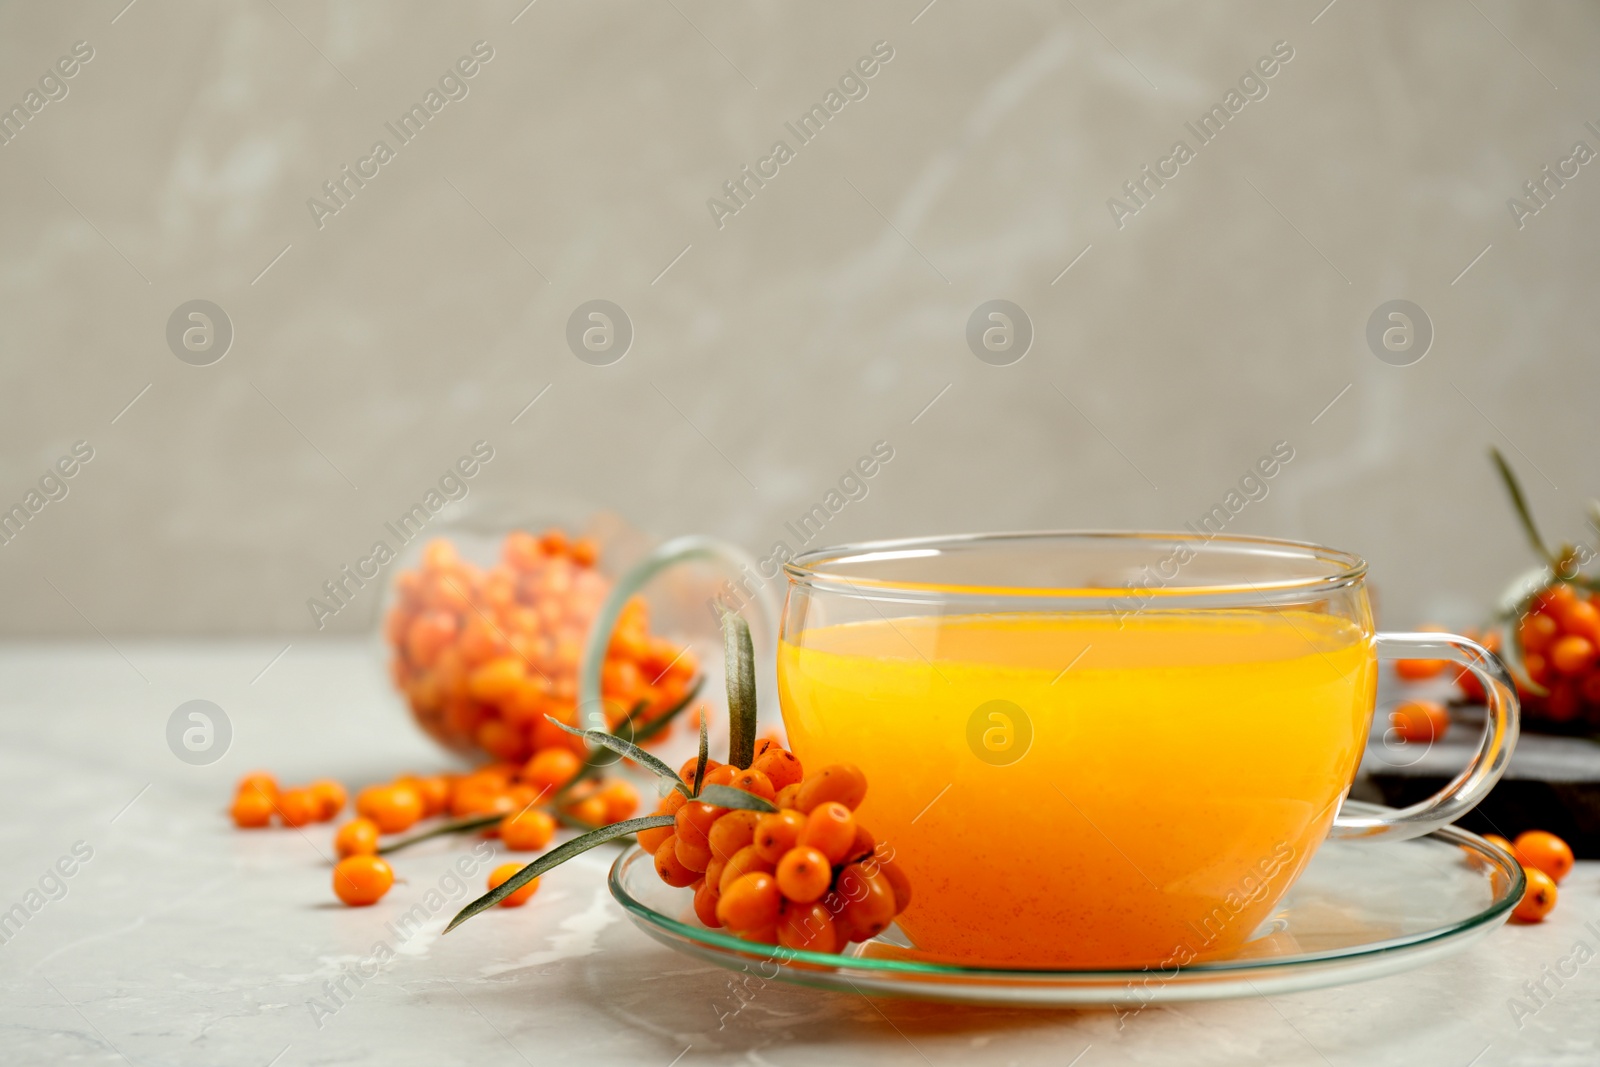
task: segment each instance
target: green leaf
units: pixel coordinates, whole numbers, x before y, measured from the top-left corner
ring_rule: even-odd
[[[753,760],[757,726],[757,708],[753,646],[748,624],[736,613],[723,608],[721,618],[724,641],[727,697],[730,717],[729,763],[740,769],[747,769]]]
[[[1536,553],[1555,570],[1557,562],[1544,543],[1531,514],[1519,482],[1509,465],[1497,447],[1491,446],[1490,450],[1492,459],[1506,488],[1520,522],[1529,541]]]
[[[697,796],[698,800],[716,807],[771,813],[779,810],[774,804],[757,795],[730,786],[720,785],[707,785]]]
[[[505,818],[506,812],[491,813],[467,816],[448,821],[430,829],[379,847],[377,851],[379,855],[386,855],[420,842],[440,836],[483,829],[497,824]]]
[[[528,882],[572,858],[608,841],[644,830],[673,824],[675,817],[667,815],[652,815],[612,824],[575,838],[536,859],[499,886],[468,904],[452,919],[443,932],[447,933],[471,917],[495,905]]]
[[[692,785],[691,795],[698,795],[701,790],[709,757],[708,746],[708,716],[702,714],[699,726],[699,742],[698,755]]]
[[[657,757],[634,744],[613,734],[597,729],[581,730],[568,726],[548,714],[547,719],[566,732],[583,738],[592,743],[601,745],[633,760],[672,784],[687,796],[689,791],[676,772]]]

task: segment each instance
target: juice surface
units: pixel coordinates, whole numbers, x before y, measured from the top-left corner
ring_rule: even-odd
[[[981,615],[904,618],[813,628],[788,637],[779,647],[779,694],[791,746],[809,768],[850,761],[864,769],[870,786],[860,817],[895,853],[912,882],[915,897],[899,924],[923,953],[964,962],[1030,966],[1170,967],[1232,951],[1253,934],[1322,840],[1359,763],[1376,691],[1373,639],[1353,621],[1308,611],[1204,611],[1134,615]]]

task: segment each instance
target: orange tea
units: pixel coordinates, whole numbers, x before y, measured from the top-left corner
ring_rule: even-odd
[[[1149,612],[1140,615],[1068,614],[933,615],[822,626],[786,634],[779,650],[780,697],[791,746],[809,768],[846,760],[861,766],[871,784],[861,815],[894,849],[917,893],[898,923],[920,950],[931,956],[968,963],[1022,966],[1175,966],[1235,950],[1260,926],[1326,834],[1361,756],[1376,693],[1375,638],[1354,620],[1306,609]]]

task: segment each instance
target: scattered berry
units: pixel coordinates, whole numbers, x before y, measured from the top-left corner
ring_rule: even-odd
[[[540,878],[536,877],[508,895],[499,902],[501,907],[519,907],[527,903],[538,890]],[[488,876],[487,887],[492,890],[498,887],[522,869],[522,864],[512,862],[497,866]]]
[[[344,824],[336,833],[334,843],[337,854],[342,858],[358,855],[370,855],[376,853],[379,843],[379,829],[373,821],[362,816]]]
[[[1554,908],[1558,895],[1556,883],[1548,874],[1537,868],[1524,866],[1524,871],[1527,881],[1527,887],[1520,901],[1513,910],[1513,915],[1517,920],[1528,923],[1540,922]]]
[[[1449,727],[1449,714],[1442,704],[1434,701],[1410,700],[1401,704],[1391,712],[1391,724],[1400,740],[1409,743],[1428,743],[1442,738]]]
[[[339,861],[333,872],[333,885],[336,894],[341,901],[350,906],[363,906],[372,904],[382,898],[392,886],[394,879],[393,870],[386,861],[374,855],[352,855]]]
[[[1524,866],[1540,870],[1556,883],[1561,882],[1572,869],[1574,864],[1574,854],[1566,842],[1554,834],[1537,830],[1529,830],[1517,836],[1512,849],[1513,853]]]

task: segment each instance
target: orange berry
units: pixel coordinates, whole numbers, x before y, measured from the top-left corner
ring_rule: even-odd
[[[637,832],[636,837],[639,845],[653,856],[664,840],[668,837],[674,835],[674,828],[671,824],[665,826],[648,828]]]
[[[698,883],[694,891],[693,901],[695,913],[702,923],[710,928],[720,928],[723,924],[715,912],[720,898],[720,892],[714,883],[705,878]]]
[[[658,807],[658,813],[676,816],[677,811],[689,800],[680,790],[674,789],[663,798]]]
[[[1449,726],[1449,715],[1443,705],[1433,701],[1412,700],[1402,703],[1391,712],[1391,724],[1402,741],[1410,743],[1424,743],[1442,738]]]
[[[705,874],[714,857],[705,837],[694,838],[676,834],[675,854],[682,865],[698,874]]]
[[[852,864],[842,870],[839,875],[836,894],[844,901],[836,916],[836,924],[845,940],[860,942],[876,936],[893,921],[897,903],[891,884],[881,873],[871,872],[862,864]]]
[[[335,834],[334,843],[338,857],[345,858],[350,856],[375,854],[379,844],[379,829],[372,820],[365,818],[356,818],[342,825]]]
[[[591,827],[598,827],[607,824],[608,807],[604,797],[597,794],[592,794],[567,807],[566,811],[573,818]]]
[[[713,857],[709,863],[703,876],[703,881],[710,886],[717,890],[719,894],[722,881],[722,876],[726,868],[727,858],[716,856],[713,852]]]
[[[1597,652],[1595,644],[1588,638],[1574,634],[1568,634],[1557,639],[1551,647],[1548,655],[1549,663],[1559,672],[1566,675],[1578,675],[1586,672],[1595,664]]]
[[[269,825],[273,811],[273,798],[258,789],[244,789],[237,795],[230,809],[230,814],[236,826],[240,828],[261,828]]]
[[[589,538],[577,538],[570,543],[569,555],[573,562],[581,566],[588,567],[592,566],[597,562],[599,555],[599,550],[595,541]]]
[[[808,813],[820,804],[831,801],[838,802],[853,810],[860,804],[867,790],[867,781],[860,769],[850,764],[837,764],[823,769],[804,780],[796,797],[796,809]]]
[[[826,857],[830,866],[841,862],[846,858],[856,837],[856,824],[851,810],[842,804],[830,801],[818,805],[808,815],[798,843],[816,849]]]
[[[1555,640],[1560,628],[1554,616],[1543,614],[1528,614],[1521,620],[1518,631],[1519,638],[1525,653],[1541,652]]]
[[[777,865],[776,872],[777,883],[783,895],[794,902],[807,903],[820,899],[827,890],[832,878],[832,867],[826,856],[814,847],[799,845],[786,852]]]
[[[558,528],[552,527],[544,532],[540,540],[540,545],[544,553],[551,556],[564,555],[568,549],[568,538],[565,532]]]
[[[342,902],[351,906],[363,906],[373,904],[384,896],[393,884],[394,878],[393,870],[386,861],[374,855],[359,854],[349,856],[339,861],[333,869],[333,885],[335,893]]]
[[[311,790],[306,788],[291,788],[280,792],[275,803],[277,814],[286,827],[301,827],[315,820],[321,811],[321,804]]]
[[[432,776],[426,777],[413,774],[405,774],[396,778],[392,784],[409,786],[415,790],[422,802],[423,817],[427,818],[441,813],[448,805],[450,790],[448,782],[441,776]]]
[[[347,801],[346,789],[339,782],[329,779],[322,779],[315,782],[309,787],[318,803],[319,809],[317,821],[329,821],[341,812]]]
[[[248,791],[257,791],[263,793],[269,797],[275,797],[278,791],[278,785],[274,776],[268,772],[262,771],[254,771],[243,776],[238,782],[236,788],[236,793],[241,794]]]
[[[1580,599],[1563,610],[1559,617],[1560,627],[1567,633],[1585,637],[1593,643],[1600,643],[1600,608],[1590,601]]]
[[[1548,668],[1546,657],[1539,653],[1527,653],[1522,660],[1527,677],[1536,684],[1542,684],[1547,680]]]
[[[781,747],[774,746],[756,757],[752,764],[752,768],[766,774],[774,789],[780,791],[787,786],[797,784],[803,780],[803,767],[798,758]]]
[[[841,947],[832,915],[823,903],[797,904],[789,902],[784,905],[777,926],[777,943],[786,948],[823,953],[834,953]]]
[[[747,769],[737,773],[728,784],[732,787],[762,798],[769,801],[775,798],[776,792],[769,778],[763,772],[752,769]]]
[[[637,812],[640,800],[636,789],[627,781],[617,779],[607,784],[599,793],[605,804],[606,814],[603,821],[608,823],[625,820],[632,817]]]
[[[1409,681],[1418,681],[1432,678],[1442,673],[1448,664],[1448,661],[1437,659],[1399,659],[1394,662],[1395,672],[1399,678]]]
[[[699,878],[701,873],[688,868],[678,858],[676,852],[677,839],[675,835],[669,835],[660,845],[654,854],[655,866],[658,874],[664,882],[673,887],[687,887]]]
[[[1512,843],[1503,836],[1496,834],[1484,834],[1483,840],[1498,847],[1509,854],[1515,855]]]
[[[781,860],[784,854],[796,845],[806,824],[806,815],[791,809],[762,815],[758,822],[752,843],[763,858],[774,864]]]
[[[1557,883],[1561,882],[1572,869],[1574,864],[1574,854],[1566,842],[1554,834],[1537,830],[1529,830],[1519,835],[1514,842],[1513,852],[1524,866],[1540,870]]]
[[[535,754],[524,767],[521,774],[522,781],[538,790],[552,792],[567,784],[581,769],[583,761],[569,749],[546,749]]]
[[[911,901],[911,885],[902,868],[892,860],[876,858],[877,871],[888,883],[895,899],[895,915],[904,911]]]
[[[855,861],[861,859],[874,852],[877,844],[872,834],[858,822],[856,826],[855,837],[846,855],[847,861]]]
[[[778,885],[772,875],[764,872],[752,872],[735,879],[721,894],[716,909],[717,918],[725,925],[736,931],[760,930],[776,925],[782,903]]]
[[[409,828],[422,818],[422,800],[417,790],[408,785],[392,785],[374,786],[362,790],[357,797],[356,808],[359,814],[372,820],[383,833],[399,833]]]
[[[538,891],[540,879],[535,877],[515,890],[498,903],[503,907],[521,907]],[[487,887],[491,890],[498,887],[524,868],[524,864],[511,862],[497,866],[488,876]]]
[[[734,779],[740,772],[739,768],[727,763],[727,765],[721,765],[710,771],[704,776],[703,785],[731,785]]]
[[[506,847],[514,851],[538,851],[547,847],[553,838],[556,828],[554,819],[546,812],[536,809],[519,810],[505,817],[499,825],[499,834]]]
[[[684,783],[692,787],[694,780],[694,776],[698,760],[698,756],[689,758],[680,768],[679,775]],[[705,768],[705,775],[723,765],[715,760],[708,759]]]
[[[761,856],[753,846],[746,846],[725,862],[718,884],[720,891],[725,892],[731,883],[745,874],[753,872],[761,872],[772,873],[775,865]]]
[[[780,789],[774,799],[774,803],[778,808],[788,810],[797,809],[798,798],[802,783],[793,783]]]
[[[680,840],[688,839],[699,844],[706,844],[709,830],[726,810],[698,801],[684,803],[678,810],[675,817],[675,831]]]
[[[1527,886],[1521,899],[1513,910],[1513,917],[1523,922],[1533,923],[1541,921],[1555,906],[1558,894],[1556,883],[1550,876],[1540,869],[1524,866],[1524,873],[1527,879]]]
[[[712,825],[707,835],[707,840],[713,857],[726,861],[743,848],[752,844],[758,823],[761,817],[760,813],[746,810],[730,810],[720,816]]]

